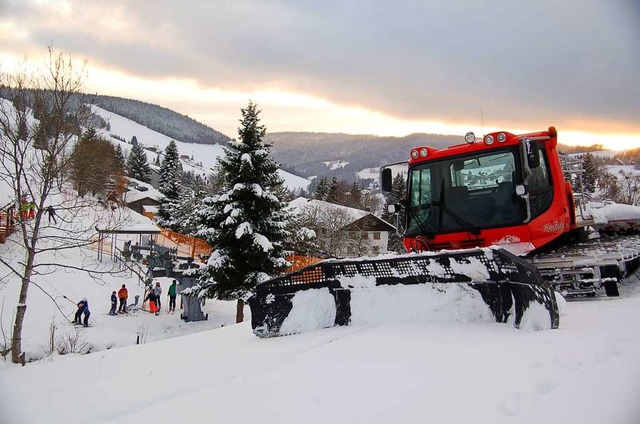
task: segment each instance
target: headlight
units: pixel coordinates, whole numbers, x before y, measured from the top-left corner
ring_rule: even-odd
[[[497,136],[497,138],[498,142],[502,143],[506,141],[506,134],[502,133],[499,133]]]
[[[487,145],[489,145],[493,144],[494,140],[494,137],[491,135],[487,135],[484,140]]]
[[[476,138],[474,133],[472,132],[467,132],[465,136],[465,141],[470,144],[474,143]]]
[[[411,151],[411,158],[414,159],[418,159],[419,155],[419,152],[415,149]]]
[[[421,157],[425,157],[429,154],[428,153],[427,149],[423,147],[423,148],[420,149],[420,153],[419,151]]]

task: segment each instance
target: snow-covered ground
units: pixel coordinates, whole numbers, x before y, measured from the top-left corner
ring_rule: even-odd
[[[241,324],[170,339],[79,356],[55,356],[27,367],[7,366],[0,374],[0,421],[8,423],[159,423],[194,422],[325,423],[329,422],[350,423],[524,423],[637,424],[640,416],[640,360],[640,334],[633,324],[640,320],[640,295],[630,294],[618,299],[567,303],[558,330],[528,331],[490,322],[460,323],[442,318],[436,322],[401,322],[331,328],[284,337],[263,340],[254,336],[248,323]],[[454,316],[443,308],[442,317]],[[100,326],[107,326],[107,318],[101,319]]]
[[[102,130],[102,135],[109,138],[115,144],[120,144],[124,152],[130,152],[131,145],[110,136],[112,134],[119,136],[130,142],[133,136],[136,136],[137,141],[145,147],[156,146],[158,153],[162,153],[172,139],[126,118],[93,105],[93,110],[110,124],[110,131]],[[183,170],[206,175],[216,164],[218,156],[223,155],[223,147],[217,144],[211,145],[187,143],[175,139],[179,154],[189,156],[190,160],[182,159]],[[279,173],[287,187],[292,191],[308,188],[311,181],[279,169]],[[155,161],[157,154],[147,150],[145,152],[150,163]]]

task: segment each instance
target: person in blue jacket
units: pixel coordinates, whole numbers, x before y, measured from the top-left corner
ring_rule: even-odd
[[[88,322],[90,314],[88,302],[85,296],[77,305],[78,308],[75,315],[73,322],[75,324],[82,324],[86,327],[88,327]],[[84,313],[84,319],[82,323],[81,318]]]
[[[109,314],[110,315],[117,315],[116,312],[116,310],[118,299],[116,292],[117,291],[113,291],[111,297],[111,308]]]

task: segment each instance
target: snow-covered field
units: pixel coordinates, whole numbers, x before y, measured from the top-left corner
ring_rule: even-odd
[[[411,322],[332,328],[266,340],[255,337],[246,323],[141,345],[108,350],[82,356],[56,356],[25,367],[6,366],[0,374],[0,421],[8,423],[162,423],[191,422],[330,423],[524,423],[637,424],[640,417],[640,360],[640,334],[634,324],[640,320],[640,295],[630,293],[620,299],[570,303],[565,306],[559,330],[533,331],[517,330],[508,325],[485,322],[465,323],[442,319],[435,323]],[[104,317],[99,325],[109,325]]]

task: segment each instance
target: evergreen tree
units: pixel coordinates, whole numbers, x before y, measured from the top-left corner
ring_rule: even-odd
[[[391,194],[398,199],[404,199],[406,195],[406,181],[403,173],[399,173],[392,179],[392,185]]]
[[[332,203],[338,203],[339,195],[339,184],[337,179],[338,178],[334,176],[329,186],[327,194],[326,201]]]
[[[595,162],[594,158],[591,153],[587,153],[583,160],[583,170],[584,168],[583,181],[585,190],[589,193],[595,191],[596,182],[598,175],[598,168]]]
[[[126,163],[123,151],[120,145],[121,144],[117,144],[115,150],[115,164],[116,172],[120,175],[124,175],[125,165]]]
[[[346,207],[347,206],[359,209],[362,208],[362,191],[357,181],[354,181],[351,188],[349,193]]]
[[[158,211],[158,217],[157,222],[162,226],[166,227],[168,223],[172,222],[172,218],[179,218],[175,214],[182,213],[181,206],[184,202],[184,198],[180,201],[180,197],[182,189],[181,181],[182,167],[179,158],[177,147],[173,139],[165,149],[164,156],[160,169],[160,173],[159,190],[163,195]]]
[[[179,155],[175,141],[171,140],[170,144],[165,148],[163,160],[160,166],[159,191],[166,197],[172,200],[177,200],[179,196],[181,188],[182,166],[179,157]]]
[[[151,170],[145,152],[141,145],[137,143],[132,145],[131,151],[127,160],[127,175],[132,178],[134,178],[143,182],[149,182],[151,178]]]
[[[207,240],[215,249],[195,291],[202,297],[217,297],[221,299],[238,299],[238,306],[236,320],[240,323],[243,319],[243,301],[255,291],[256,284],[283,270],[288,264],[285,258],[283,243],[288,234],[285,229],[288,217],[285,211],[286,205],[274,193],[281,189],[282,181],[277,173],[278,165],[270,155],[270,144],[263,140],[267,129],[259,123],[259,111],[255,103],[249,102],[247,108],[242,110],[241,126],[239,130],[239,141],[230,144],[220,162],[224,177],[224,189],[222,194],[206,198],[203,202],[205,206],[200,213],[202,226],[199,235]]]
[[[134,146],[138,145],[137,137],[134,135],[131,140],[130,143],[130,144]]]
[[[320,178],[315,190],[314,193],[313,197],[316,199],[325,201],[327,199],[329,190],[329,184],[326,177],[322,176]]]

